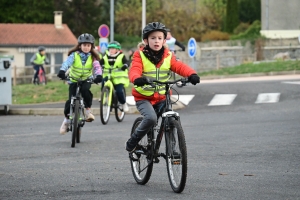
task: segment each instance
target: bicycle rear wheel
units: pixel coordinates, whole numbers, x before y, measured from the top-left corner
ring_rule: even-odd
[[[46,85],[46,81],[47,83],[46,78],[46,77],[44,72],[40,73],[38,77],[39,81],[39,85],[40,84]]]
[[[79,117],[79,100],[73,100],[75,101],[74,116],[72,120],[73,121],[72,134],[72,140],[71,147],[74,148],[75,146],[76,137],[78,133],[79,129],[78,131],[79,126],[78,128],[79,123],[78,125]]]
[[[100,109],[100,118],[103,125],[104,123],[104,125],[108,123],[110,115],[111,101],[110,97],[109,99],[110,88],[106,86],[104,86],[102,90],[101,96]]]
[[[149,180],[151,176],[153,168],[152,156],[148,153],[151,153],[152,151],[151,147],[152,148],[151,144],[152,140],[152,136],[149,132],[141,139],[139,143],[140,147],[132,153],[132,157],[130,157],[130,161],[133,175],[137,183],[142,185],[146,184]],[[134,121],[132,129],[131,134],[133,134],[135,130],[141,122],[143,118],[144,117],[139,117]]]
[[[118,101],[116,94],[114,99],[115,103],[115,115],[116,119],[118,122],[122,122],[125,116],[125,112],[123,110],[121,105]],[[126,98],[126,92],[124,87],[123,89],[123,93],[125,96],[125,100]]]
[[[174,120],[170,122],[170,129],[166,134],[165,136],[166,140],[166,154],[167,156],[166,161],[169,180],[171,186],[174,192],[179,193],[183,191],[185,187],[187,174],[187,153],[185,137],[181,125],[178,121]]]

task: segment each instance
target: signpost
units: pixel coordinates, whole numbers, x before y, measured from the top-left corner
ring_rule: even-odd
[[[192,57],[192,66],[195,70],[194,56],[195,58],[197,51],[197,44],[195,39],[194,38],[190,38],[188,42],[188,54],[191,59]]]
[[[99,49],[101,53],[105,53],[106,50],[108,45],[108,37],[110,32],[109,27],[105,24],[103,24],[99,26],[98,30],[98,34],[100,38],[99,41]]]

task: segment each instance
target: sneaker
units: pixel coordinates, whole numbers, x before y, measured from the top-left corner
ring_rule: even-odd
[[[128,140],[125,145],[126,150],[131,153],[135,150],[139,141],[139,138],[134,135],[131,135],[133,136],[129,139]]]
[[[60,134],[64,135],[65,134],[66,134],[68,129],[69,123],[69,121],[65,119],[64,120],[60,128]]]
[[[125,104],[122,104],[122,108],[124,112],[128,112],[129,110],[128,104],[127,103],[123,103]]]
[[[87,112],[86,113],[86,122],[90,122],[94,121],[95,117],[94,116],[91,112],[91,111]]]

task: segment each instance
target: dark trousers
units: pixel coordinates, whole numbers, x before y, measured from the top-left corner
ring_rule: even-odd
[[[41,66],[41,68],[45,74],[45,71],[43,65],[34,65],[33,67],[35,71],[34,78],[34,80],[37,79],[39,71],[39,67]]]
[[[90,90],[91,86],[91,83],[85,82],[83,82],[81,86],[81,92],[84,102],[85,108],[91,108],[92,105],[93,95]],[[66,101],[65,106],[64,113],[67,118],[68,118],[69,112],[70,114],[70,109],[71,97],[76,95],[76,93],[77,83],[71,83],[69,86],[69,99]]]

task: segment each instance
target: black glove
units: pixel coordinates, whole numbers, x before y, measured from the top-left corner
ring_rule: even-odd
[[[62,70],[61,69],[57,75],[57,77],[61,78],[62,80],[66,79],[66,75],[65,74],[66,72]]]
[[[149,80],[145,77],[138,77],[140,78],[136,78],[134,81],[134,85],[141,86],[143,86],[149,83]]]
[[[102,82],[102,76],[101,75],[97,75],[95,79],[94,78],[94,83],[98,84],[98,83]]]
[[[107,76],[103,78],[104,83],[105,82],[108,81],[108,76]]]
[[[128,67],[126,66],[128,65],[123,65],[121,68],[121,70],[125,71]]]
[[[200,78],[197,74],[193,74],[188,77],[188,81],[194,85],[197,85],[195,84],[200,83]]]

